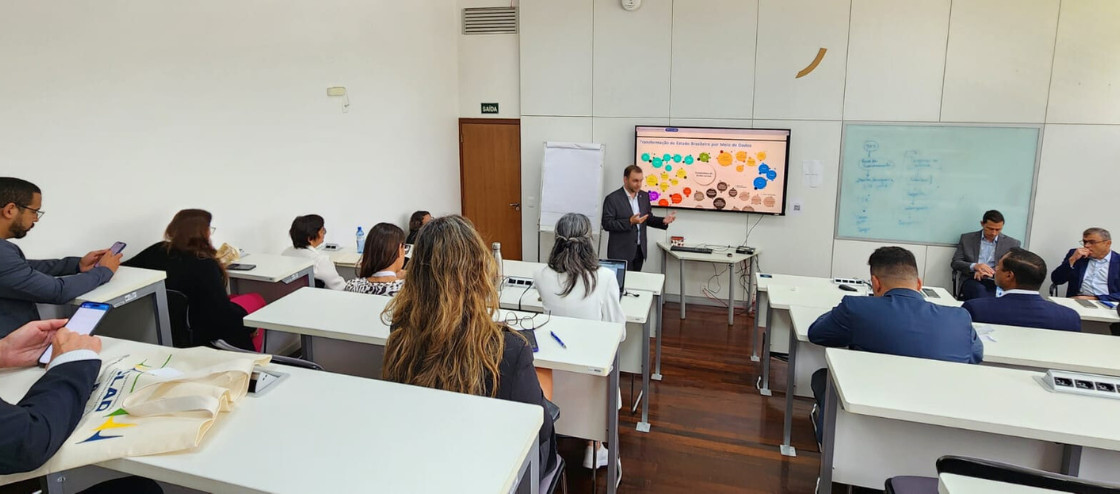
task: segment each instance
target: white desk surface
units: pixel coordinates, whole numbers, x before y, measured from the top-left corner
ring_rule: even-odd
[[[988,363],[1042,370],[1052,369],[1120,376],[1120,339],[1115,336],[1001,325],[974,323],[975,328],[992,328],[991,337],[981,336],[984,347],[984,362]],[[832,309],[819,307],[793,306],[790,310],[792,325],[799,341],[808,342],[808,328],[818,317]]]
[[[856,292],[850,292],[839,289],[839,285],[829,283],[829,285],[791,286],[781,286],[772,284],[768,287],[767,295],[770,306],[777,309],[788,309],[793,305],[828,307],[835,307],[846,296],[867,296],[871,288],[864,286],[858,286]],[[963,303],[953,298],[945,289],[937,287],[923,287],[923,289],[933,289],[940,297],[925,297],[925,300],[935,304],[954,307],[960,307]]]
[[[245,317],[245,325],[297,334],[383,346],[389,335],[389,327],[381,319],[381,313],[392,298],[382,296],[304,287]],[[540,351],[534,354],[535,366],[550,369],[603,376],[609,374],[625,328],[623,324],[581,320],[556,316],[552,316],[548,323],[536,335]],[[554,331],[569,348],[563,349],[549,336],[548,330]],[[513,313],[521,317],[534,316],[530,313],[503,310],[502,315]],[[536,314],[537,325],[546,321],[546,315]]]
[[[808,288],[821,287],[834,287],[839,286],[829,278],[772,273],[753,273],[755,284],[758,291],[763,292],[767,291],[770,285],[804,287]]]
[[[110,281],[90,291],[75,298],[72,303],[79,304],[83,302],[91,302],[104,303],[120,297],[166,279],[166,273],[163,271],[120,266]]]
[[[340,249],[342,250],[328,251],[331,262],[336,265],[353,268],[357,266],[358,262],[360,261],[361,255],[357,253],[355,249]]]
[[[1038,380],[1044,374],[1031,371],[894,356],[828,347],[825,356],[842,405],[850,413],[1075,445],[1120,451],[1120,422],[1115,420],[1120,408],[1120,400],[1054,393],[1046,390]]]
[[[657,244],[666,254],[676,259],[687,261],[694,261],[727,264],[735,264],[749,259],[758,255],[760,251],[756,250],[753,254],[744,254],[736,253],[734,247],[711,247],[714,251],[709,254],[678,251],[671,250],[671,244],[660,240]]]
[[[229,278],[269,282],[278,282],[304,270],[311,269],[314,263],[310,258],[267,254],[250,254],[237,261],[239,263],[256,265],[254,269],[247,271],[240,271],[228,270]]]
[[[543,417],[540,408],[532,405],[283,366],[269,366],[290,376],[260,396],[249,395],[238,403],[230,413],[221,415],[198,449],[191,452],[114,460],[100,464],[104,467],[209,492],[261,492],[284,493],[331,492],[508,492],[516,480],[518,471],[536,439]],[[15,403],[43,371],[37,368],[0,372],[0,397]],[[103,358],[139,351],[150,345],[103,337]]]
[[[1111,323],[1120,322],[1120,316],[1115,308],[1106,308],[1097,301],[1093,301],[1096,307],[1092,308],[1083,307],[1077,300],[1064,297],[1048,297],[1048,299],[1060,305],[1074,309],[1083,321],[1087,321]]]
[[[1000,482],[952,474],[940,474],[939,479],[939,494],[1048,494],[1061,492],[1052,490]]]
[[[501,305],[503,309],[515,310],[519,308],[524,311],[543,312],[543,304],[536,288],[523,288],[508,286],[502,289],[500,293]],[[648,319],[654,296],[653,292],[638,290],[628,290],[626,294],[620,301],[627,323],[644,324]]]
[[[627,271],[625,275],[625,289],[630,290],[652,291],[654,295],[661,295],[665,281],[665,275],[659,273]],[[533,274],[547,264],[527,261],[503,260],[503,275],[526,278],[532,278]]]

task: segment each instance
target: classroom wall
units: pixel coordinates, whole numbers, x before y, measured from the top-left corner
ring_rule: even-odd
[[[109,246],[115,239],[127,241],[132,255],[158,239],[175,210],[197,206],[215,213],[216,236],[252,252],[278,252],[288,243],[287,230],[294,215],[316,212],[327,218],[328,240],[353,245],[355,227],[388,220],[403,225],[412,210],[423,208],[438,214],[459,211],[458,140],[458,23],[454,1],[325,0],[321,1],[265,0],[176,2],[168,0],[91,2],[64,0],[56,2],[0,2],[0,159],[4,173],[26,178],[43,187],[45,217],[20,244],[30,257],[56,256]],[[344,114],[340,99],[326,97],[327,86],[347,86],[350,110]]]
[[[1120,58],[1120,2],[1109,0],[733,0],[646,0],[637,12],[624,12],[616,0],[521,0],[520,67],[522,125],[523,233],[526,254],[535,251],[542,141],[548,140],[592,141],[606,144],[605,188],[620,187],[621,170],[633,160],[633,125],[700,125],[792,129],[788,201],[803,203],[803,213],[779,217],[684,211],[666,234],[651,230],[651,241],[682,234],[690,243],[747,244],[761,248],[761,270],[804,275],[867,277],[866,257],[879,243],[833,239],[842,124],[854,121],[1042,124],[1044,141],[1028,245],[1055,266],[1086,226],[1099,225],[1120,233],[1112,200],[1120,147]],[[911,245],[928,285],[949,286],[952,247]],[[697,264],[687,274],[686,294],[698,297],[717,271]],[[812,189],[803,182],[802,163],[817,159],[825,166],[824,184]],[[824,47],[829,49],[821,64],[807,77],[794,77]],[[670,269],[667,290],[678,292],[675,269]],[[649,262],[657,270],[662,256],[653,248]],[[983,211],[983,197],[977,197],[977,210]]]
[[[520,118],[519,69],[518,58],[519,46],[517,34],[490,34],[462,35],[462,8],[509,7],[511,2],[504,0],[458,0],[456,15],[458,26],[459,116],[463,118]],[[485,103],[499,103],[499,114],[482,114],[480,104]]]

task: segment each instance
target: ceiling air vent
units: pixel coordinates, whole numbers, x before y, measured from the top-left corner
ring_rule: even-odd
[[[492,7],[490,8],[463,8],[463,35],[491,34],[517,34],[517,7]]]

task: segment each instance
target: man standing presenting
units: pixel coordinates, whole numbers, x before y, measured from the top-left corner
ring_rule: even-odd
[[[107,255],[107,250],[92,251],[81,258],[71,257],[54,260],[27,260],[19,247],[8,240],[23,238],[43,215],[41,190],[32,183],[13,177],[0,177],[0,338],[5,336],[27,323],[40,319],[36,303],[64,304],[110,280],[120,264],[121,255]]]
[[[652,214],[649,194],[641,189],[643,178],[643,171],[636,164],[625,167],[623,186],[607,195],[604,201],[601,225],[605,231],[610,232],[607,249],[607,258],[628,261],[627,270],[640,271],[647,256],[647,225],[664,230],[675,220],[675,212],[663,218]]]
[[[957,288],[957,294],[964,300],[987,297],[996,297],[996,285],[994,279],[996,262],[1012,249],[1020,247],[1021,241],[1001,234],[1004,223],[1004,216],[998,210],[989,210],[983,214],[980,231],[962,234],[950,267],[960,274],[962,280]]]

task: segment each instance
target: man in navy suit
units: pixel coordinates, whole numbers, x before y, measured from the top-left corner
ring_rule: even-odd
[[[920,291],[922,284],[914,255],[903,247],[880,247],[869,258],[873,297],[847,296],[835,308],[819,317],[809,328],[808,337],[812,343],[829,347],[843,347],[871,352],[965,363],[980,363],[983,357],[983,346],[972,326],[969,314],[961,308],[935,305],[926,301]],[[811,386],[818,405],[814,412],[822,407],[828,375],[826,368],[817,371],[812,375]],[[814,420],[820,441],[820,416],[815,416]]]
[[[1063,261],[1051,274],[1051,281],[1056,285],[1069,283],[1065,296],[1080,299],[1095,299],[1111,301],[1120,301],[1120,254],[1111,251],[1111,234],[1105,229],[1095,227],[1084,230],[1083,234],[1082,247],[1070,250]]]
[[[962,307],[969,312],[973,321],[977,322],[1069,331],[1080,331],[1081,318],[1075,310],[1043,299],[1038,291],[1045,279],[1047,270],[1044,260],[1036,254],[1023,249],[1015,248],[1002,257],[998,262],[994,273],[997,286],[1003,290],[1002,296],[995,298],[983,298],[967,300]]]
[[[640,271],[647,256],[647,225],[656,228],[664,230],[676,219],[674,212],[663,218],[652,214],[649,194],[641,189],[644,173],[636,164],[625,167],[623,186],[607,195],[604,200],[601,223],[604,230],[610,232],[607,249],[607,257],[611,259],[627,260],[627,270]]]

